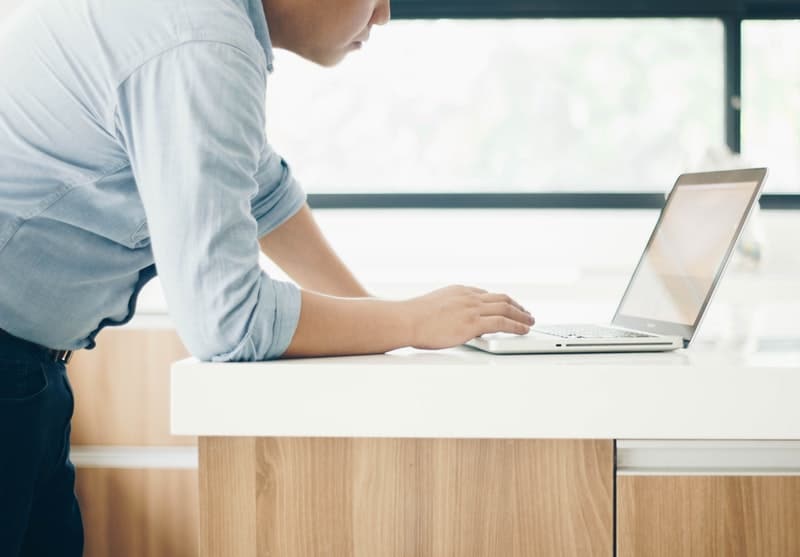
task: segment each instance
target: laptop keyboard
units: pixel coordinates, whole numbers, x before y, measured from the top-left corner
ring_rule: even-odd
[[[570,339],[602,339],[625,338],[641,338],[654,337],[652,335],[608,327],[589,325],[546,325],[544,326],[535,326],[532,331]]]

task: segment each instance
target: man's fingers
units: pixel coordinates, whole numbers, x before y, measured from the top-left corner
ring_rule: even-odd
[[[481,301],[489,303],[506,303],[511,305],[515,307],[524,312],[526,312],[525,308],[520,304],[509,296],[505,294],[497,293],[489,293],[487,292],[481,296]]]
[[[494,303],[485,303],[480,306],[480,316],[503,316],[527,325],[533,325],[533,317],[529,314],[518,307],[506,302],[498,302]]]
[[[531,330],[529,326],[509,318],[501,316],[484,316],[480,318],[480,330],[479,335],[502,332],[516,334],[527,334]]]

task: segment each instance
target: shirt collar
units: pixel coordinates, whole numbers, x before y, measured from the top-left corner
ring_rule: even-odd
[[[264,51],[266,58],[267,71],[271,73],[273,70],[273,65],[274,55],[263,5],[261,0],[246,0],[248,15],[254,28],[255,34]]]

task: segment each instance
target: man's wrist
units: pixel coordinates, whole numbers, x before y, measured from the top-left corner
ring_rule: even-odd
[[[393,325],[392,329],[396,331],[396,336],[400,345],[404,347],[413,346],[416,344],[416,335],[417,325],[413,307],[409,301],[404,300],[402,301],[395,301],[389,302],[391,305],[391,317]]]

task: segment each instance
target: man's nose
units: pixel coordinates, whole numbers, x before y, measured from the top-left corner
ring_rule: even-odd
[[[371,23],[377,25],[383,25],[387,23],[390,19],[391,15],[390,4],[390,0],[384,0],[377,4],[373,14]]]

